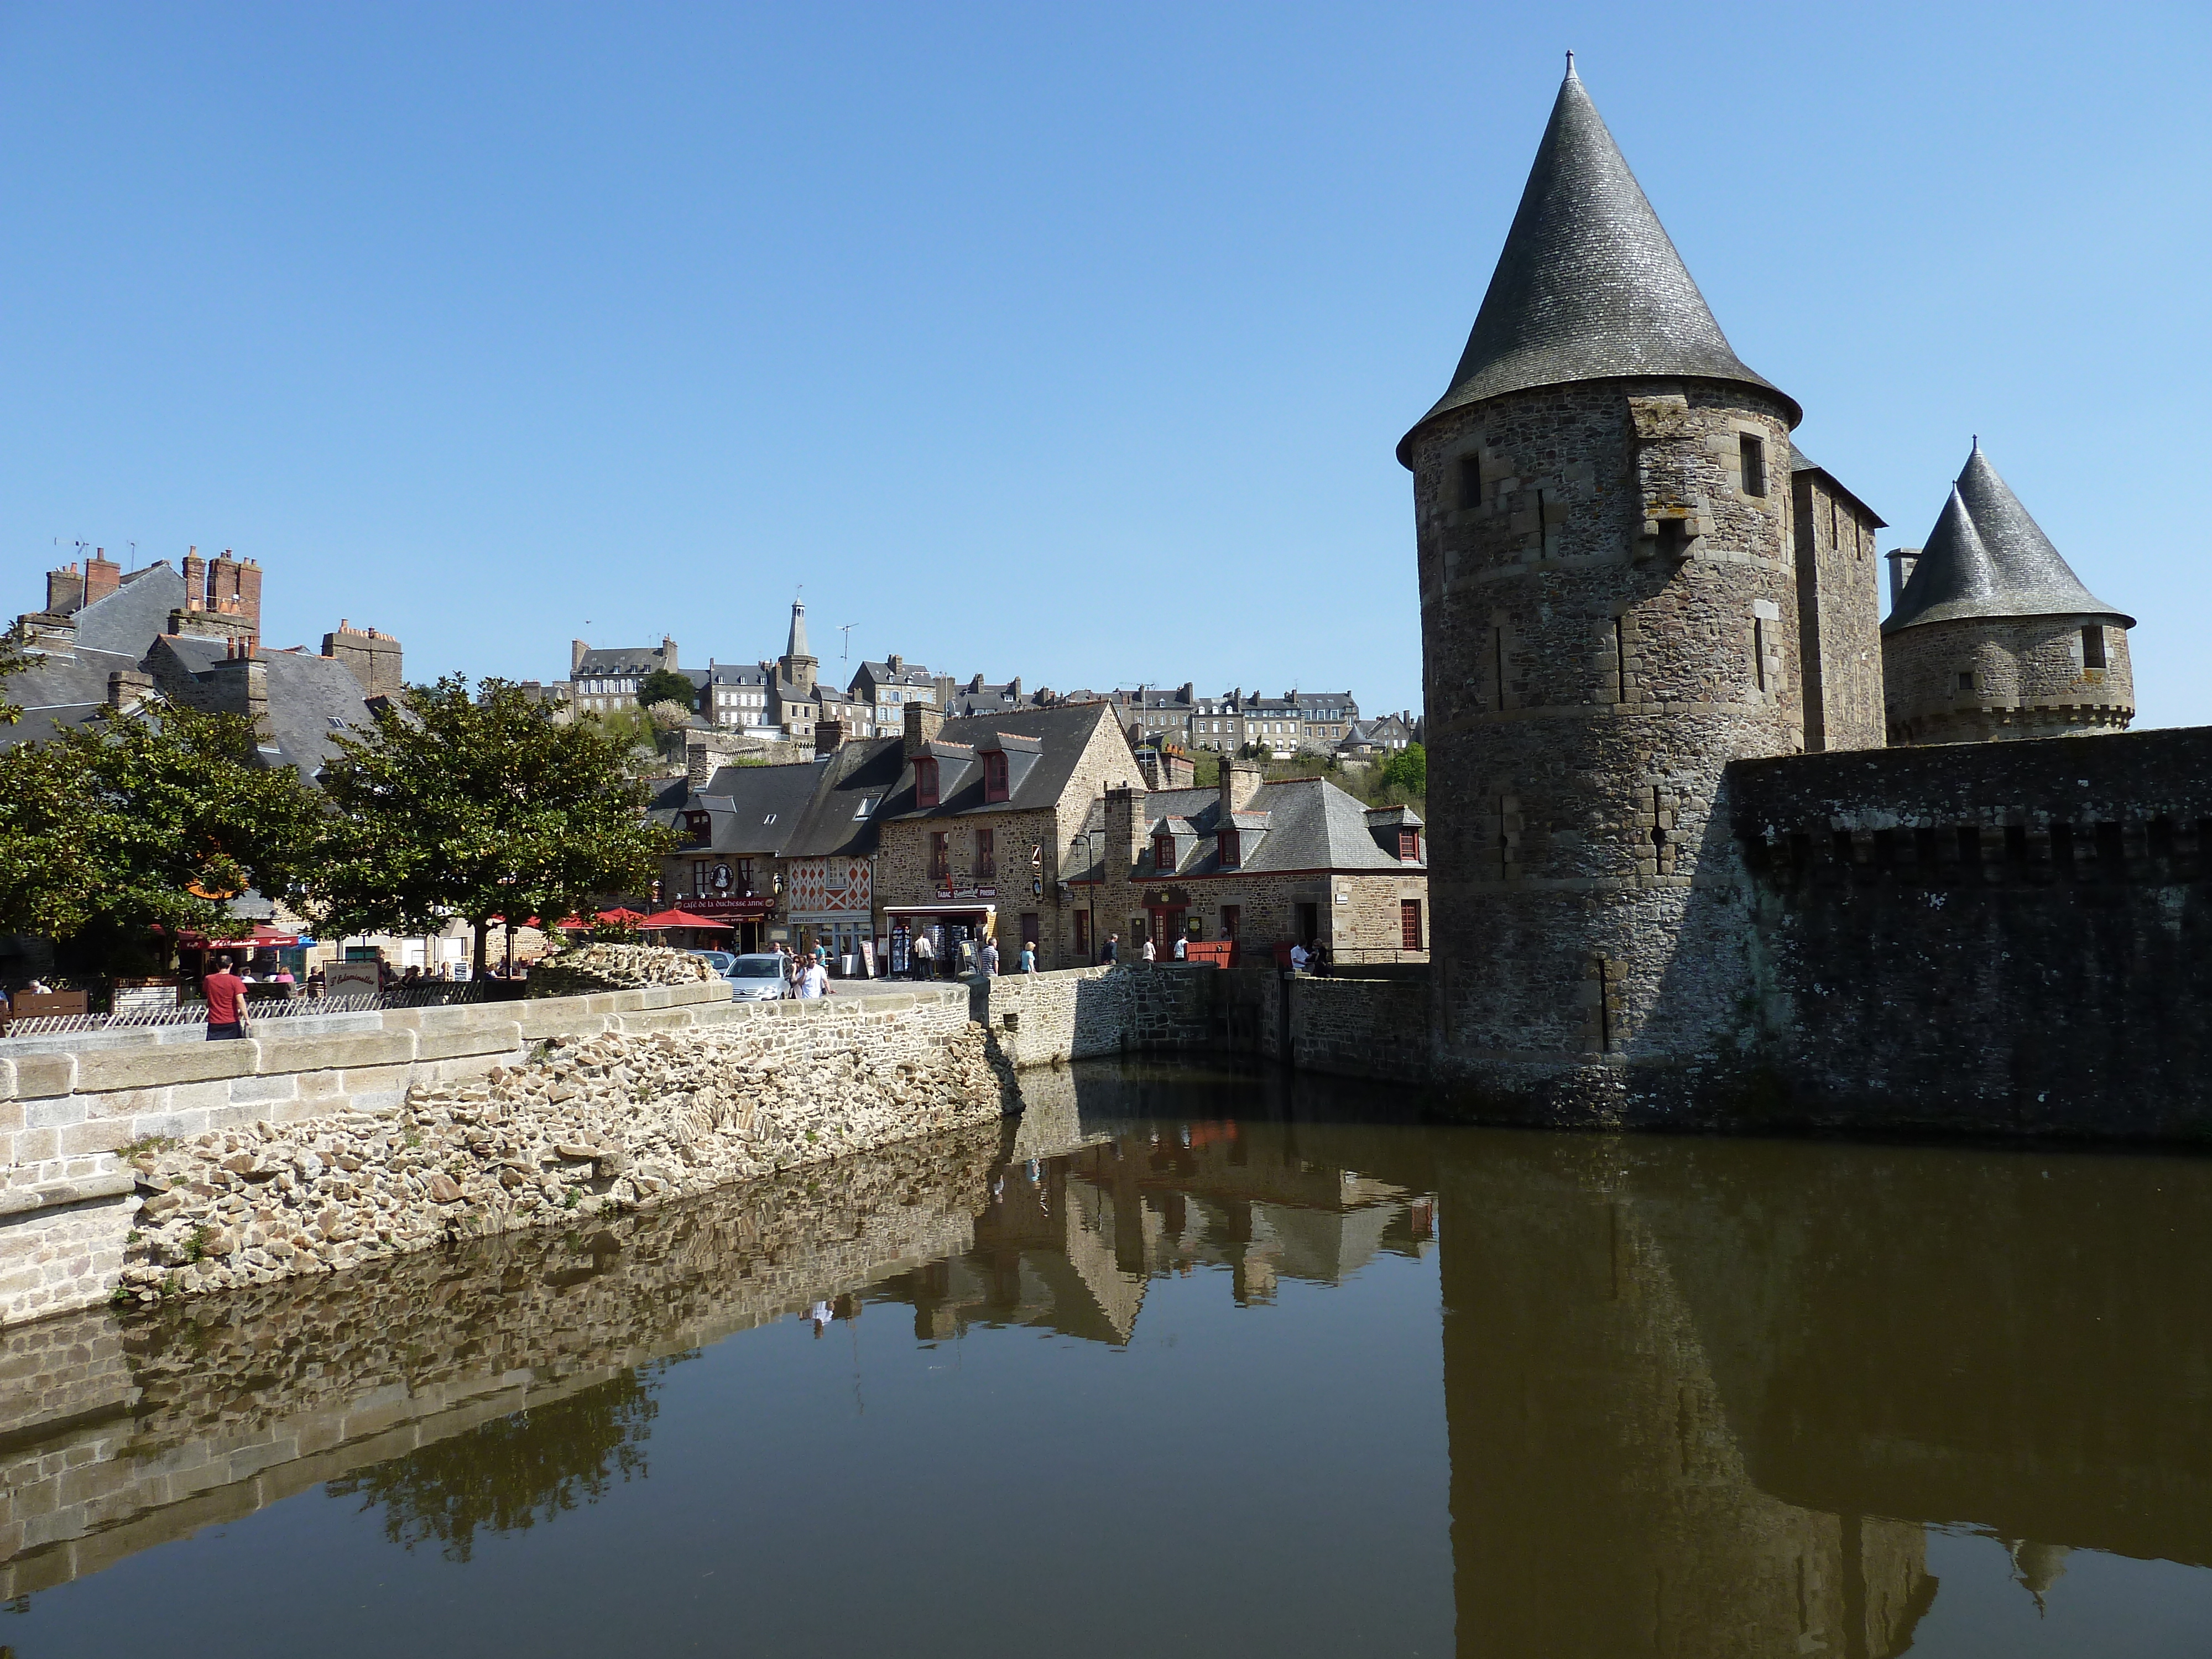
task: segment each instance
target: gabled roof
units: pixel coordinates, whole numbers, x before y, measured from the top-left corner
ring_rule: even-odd
[[[1891,616],[1881,624],[1884,635],[1919,624],[1966,619],[2066,616],[2102,616],[2130,628],[2136,623],[2090,593],[1981,452],[1977,441]]]
[[[1738,359],[1572,67],[1572,58],[1489,287],[1449,389],[1398,446],[1401,463],[1414,431],[1449,410],[1517,391],[1585,380],[1627,377],[1687,377],[1750,385],[1776,394],[1789,409],[1792,426],[1802,416],[1796,403]]]
[[[707,810],[710,815],[710,840],[699,852],[755,856],[781,856],[803,824],[811,799],[822,777],[822,761],[791,764],[717,768],[703,789],[686,793],[679,805],[662,820],[680,826],[684,811]]]
[[[797,831],[787,845],[787,856],[865,855],[875,849],[879,838],[878,821],[906,771],[902,738],[896,737],[848,743],[822,766],[822,776]]]
[[[1110,709],[1101,703],[1070,707],[1024,709],[944,722],[932,750],[957,757],[964,752],[969,758],[956,769],[954,758],[940,760],[939,805],[916,808],[912,765],[905,765],[896,793],[880,811],[884,817],[934,818],[970,813],[1042,809],[1056,804],[1094,733],[1103,725],[1119,732]],[[1031,757],[1018,748],[1008,748],[1010,799],[1002,802],[985,802],[982,764],[972,757],[975,747],[992,732],[1031,738],[1042,743],[1041,750]]]

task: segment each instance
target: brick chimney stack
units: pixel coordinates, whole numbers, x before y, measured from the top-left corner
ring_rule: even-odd
[[[198,611],[207,608],[208,593],[207,561],[197,553],[197,545],[191,545],[181,562],[185,594],[185,610]]]
[[[48,573],[46,609],[50,612],[65,615],[81,607],[83,601],[85,583],[77,564],[73,562],[65,567]]]
[[[1102,848],[1108,880],[1127,880],[1143,851],[1150,826],[1142,804],[1146,792],[1125,783],[1109,787],[1105,793],[1105,831]]]
[[[121,584],[122,570],[119,564],[106,558],[103,549],[96,549],[94,556],[86,562],[83,583],[84,604],[88,605],[117,591]]]
[[[1224,757],[1220,764],[1218,786],[1220,814],[1224,817],[1231,813],[1246,810],[1264,781],[1264,770],[1258,766]]]
[[[823,718],[816,721],[813,731],[815,756],[818,758],[836,753],[843,744],[845,738],[844,723],[838,719]]]

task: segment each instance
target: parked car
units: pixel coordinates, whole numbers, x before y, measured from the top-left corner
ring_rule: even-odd
[[[738,958],[733,953],[711,949],[694,949],[685,952],[708,959],[719,975],[728,975]]]
[[[732,983],[734,1000],[781,1000],[787,994],[782,957],[774,953],[744,954],[733,958],[733,965],[726,971],[726,976]]]

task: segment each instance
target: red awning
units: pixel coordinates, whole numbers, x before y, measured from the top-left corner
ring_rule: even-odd
[[[640,931],[679,928],[697,928],[729,931],[730,924],[696,915],[680,909],[670,909],[641,920],[636,924]]]
[[[642,924],[647,920],[643,914],[626,908],[617,908],[596,913],[599,921],[619,925],[624,924],[634,925]]]
[[[178,941],[182,947],[198,949],[272,949],[295,946],[300,942],[298,934],[280,932],[258,925],[251,935],[234,939],[211,939],[202,933],[190,930],[180,931]]]

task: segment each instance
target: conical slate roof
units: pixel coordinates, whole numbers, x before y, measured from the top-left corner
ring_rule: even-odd
[[[794,599],[786,656],[795,659],[811,656],[809,647],[803,602]]]
[[[2134,619],[2113,610],[2089,592],[1981,452],[1977,441],[1892,614],[1881,626],[1885,635],[1912,625],[1965,619],[2101,615],[2131,629]]]
[[[1571,65],[1571,59],[1505,244],[1449,389],[1413,428],[1453,409],[1516,391],[1582,380],[1632,376],[1680,376],[1744,383],[1773,392],[1790,407],[1792,425],[1802,416],[1796,403],[1737,358]]]

